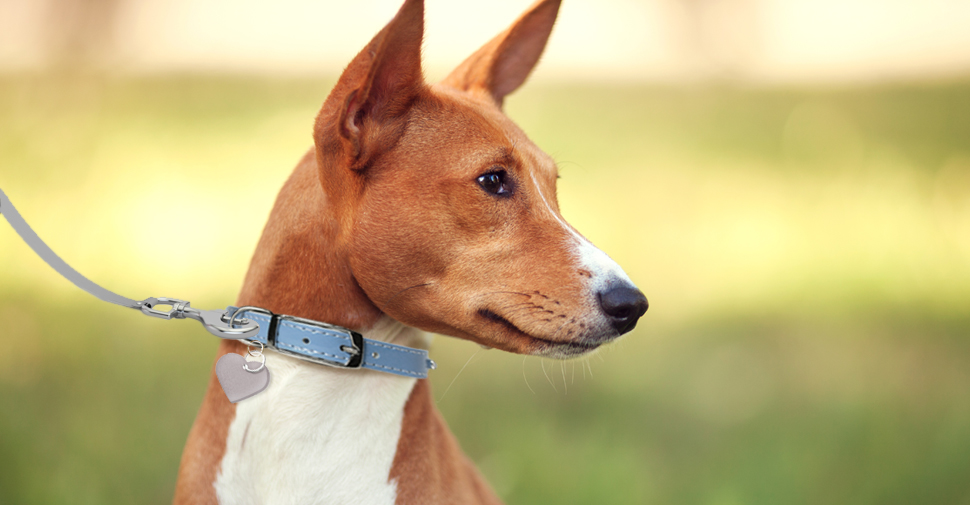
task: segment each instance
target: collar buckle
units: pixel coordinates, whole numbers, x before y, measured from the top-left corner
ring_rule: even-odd
[[[364,338],[362,334],[346,328],[299,317],[278,314],[274,316],[278,321],[274,329],[279,332],[280,323],[287,321],[310,326],[338,334],[348,339],[349,343],[341,346],[340,350],[351,356],[347,363],[335,360],[328,359],[315,355],[311,356],[290,350],[276,344],[274,335],[272,345],[275,351],[297,358],[332,367],[346,369],[360,369],[363,363],[364,347]]]

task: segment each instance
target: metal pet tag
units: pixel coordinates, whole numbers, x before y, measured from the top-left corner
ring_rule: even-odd
[[[255,362],[248,361],[241,355],[230,353],[223,355],[216,363],[215,372],[220,384],[230,402],[235,403],[255,395],[262,391],[268,386],[270,378],[269,370],[265,366],[265,357],[258,351],[250,351],[249,354],[254,357],[261,357],[262,359],[257,368],[250,368]]]

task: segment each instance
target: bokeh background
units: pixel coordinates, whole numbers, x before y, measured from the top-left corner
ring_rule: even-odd
[[[951,0],[566,0],[543,62],[528,85],[507,100],[507,113],[561,165],[560,201],[565,217],[628,270],[652,304],[635,332],[590,359],[564,362],[504,354],[445,337],[435,338],[433,384],[439,407],[464,447],[509,504],[970,504],[970,29],[970,4]],[[276,192],[310,143],[311,121],[342,67],[397,10],[398,1],[110,0],[1,0],[0,5],[0,185],[42,237],[80,272],[128,297],[175,296],[209,308],[232,303]],[[99,302],[56,275],[3,223],[0,234],[0,503],[167,503],[171,498],[181,449],[203,393],[218,342],[193,322],[164,322]],[[426,69],[430,80],[439,77],[524,11],[528,0],[478,2],[427,1]]]

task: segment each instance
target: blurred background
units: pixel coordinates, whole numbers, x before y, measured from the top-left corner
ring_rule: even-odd
[[[623,266],[652,302],[636,331],[591,359],[563,362],[504,354],[445,337],[435,338],[433,384],[439,407],[464,447],[504,499],[513,504],[970,504],[970,29],[970,3],[950,0],[566,0],[545,57],[528,85],[507,100],[506,112],[561,165],[560,201],[565,217]],[[310,144],[311,122],[342,68],[397,10],[399,1],[105,0],[0,0],[0,185],[39,234],[78,271],[127,297],[176,296],[210,309],[232,303],[277,190]],[[99,302],[58,277],[3,223],[0,231],[0,503],[169,503],[184,440],[201,400],[218,342],[192,322],[163,322]],[[514,20],[529,1],[454,2],[427,0],[426,74],[435,80]]]

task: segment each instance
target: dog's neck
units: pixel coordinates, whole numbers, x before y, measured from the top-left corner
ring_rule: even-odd
[[[345,245],[346,234],[343,230],[341,220],[321,186],[316,160],[311,151],[301,162],[281,190],[257,247],[237,302],[238,306],[249,305],[263,307],[275,313],[291,315],[364,331],[375,325],[382,316],[381,312],[368,298],[358,285],[351,271]]]
[[[236,406],[235,416],[229,427],[225,454],[214,486],[221,502],[229,503],[393,503],[398,489],[389,477],[398,446],[406,404],[417,380],[366,370],[340,370],[295,359],[267,351],[267,365],[272,375],[268,389]],[[342,247],[338,220],[328,209],[328,201],[320,185],[315,159],[308,154],[284,186],[270,216],[238,300],[238,305],[255,305],[277,312],[344,326],[364,333],[366,338],[426,349],[430,339],[425,333],[383,316],[355,282]]]

